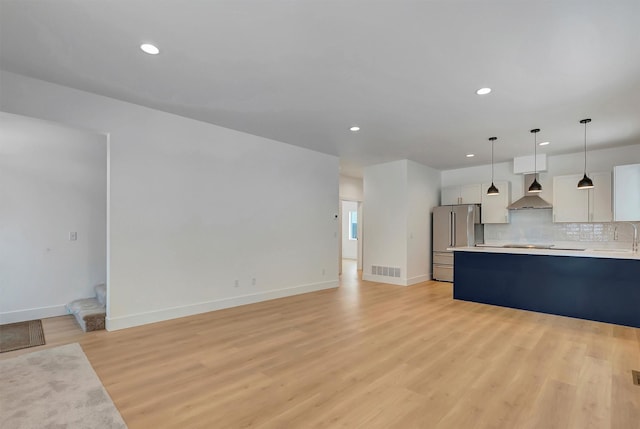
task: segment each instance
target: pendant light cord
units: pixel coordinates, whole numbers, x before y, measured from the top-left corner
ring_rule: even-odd
[[[585,176],[586,174],[587,159],[586,161],[587,154],[587,146],[586,142],[587,136],[587,123],[585,120],[584,125],[584,172]]]
[[[538,183],[537,178],[537,133],[541,130],[538,128],[529,131],[534,134],[534,180],[529,188],[529,192],[541,192],[542,186]]]
[[[534,174],[537,174],[537,132],[534,132]]]
[[[492,184],[493,186],[494,178],[494,141],[496,140],[492,140]]]

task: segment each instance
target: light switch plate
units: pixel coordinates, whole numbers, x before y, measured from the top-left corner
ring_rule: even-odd
[[[70,232],[69,235],[69,240],[72,241],[77,241],[77,232]]]

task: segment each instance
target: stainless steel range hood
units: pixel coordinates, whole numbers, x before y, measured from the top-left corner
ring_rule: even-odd
[[[507,207],[510,210],[537,209],[551,209],[552,205],[543,199],[536,193],[530,193],[528,189],[532,182],[537,178],[537,174],[528,174],[524,176],[524,188],[525,196],[516,201]]]

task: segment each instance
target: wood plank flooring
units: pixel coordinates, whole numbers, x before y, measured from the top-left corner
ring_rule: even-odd
[[[113,332],[82,333],[70,316],[44,320],[47,347],[72,342],[79,342],[130,428],[562,428],[640,428],[640,387],[633,384],[631,369],[640,370],[640,329],[452,300],[452,285],[429,281],[409,288],[359,281],[353,265],[348,265],[338,289],[301,295]],[[1,354],[0,359],[39,349],[33,349]]]

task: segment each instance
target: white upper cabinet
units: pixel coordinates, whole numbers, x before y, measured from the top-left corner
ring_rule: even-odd
[[[594,184],[594,188],[586,190],[577,188],[577,184],[583,176],[582,174],[559,176],[553,177],[553,222],[609,222],[612,220],[611,201],[611,173],[607,172],[590,173],[590,176]]]
[[[481,184],[472,184],[470,185],[466,185],[442,188],[441,193],[441,205],[471,204],[479,204],[482,202],[481,193]]]
[[[640,221],[640,164],[615,166],[613,171],[614,177],[614,221]]]
[[[441,193],[441,205],[453,205],[459,203],[460,195],[460,187],[449,187],[445,188],[442,188]]]
[[[481,184],[472,184],[468,185],[461,186],[461,204],[479,204],[482,202],[481,191]]]
[[[481,205],[481,216],[483,224],[488,224],[509,223],[509,211],[507,208],[510,203],[510,197],[511,193],[510,186],[510,182],[504,181],[496,181],[495,185],[498,189],[500,193],[497,195],[487,195],[487,191],[491,184],[487,183],[481,185],[481,196],[482,200]]]
[[[590,222],[610,222],[613,220],[612,205],[612,180],[610,172],[602,172],[598,173],[594,173],[590,176],[592,179],[595,187],[589,190],[589,200]]]
[[[583,190],[577,189],[577,183],[582,178],[582,174],[576,175],[557,176],[553,177],[553,199],[552,203],[553,209],[553,222],[588,222],[589,206],[588,190]]]

